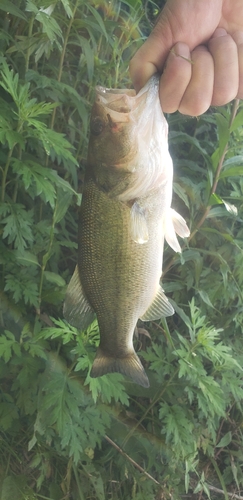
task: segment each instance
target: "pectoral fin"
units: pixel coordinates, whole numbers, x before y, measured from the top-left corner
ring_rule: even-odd
[[[170,316],[174,314],[174,310],[168,299],[165,295],[161,287],[159,286],[157,293],[153,301],[145,313],[140,319],[143,321],[149,321],[157,319],[161,319],[159,318],[164,317]]]
[[[181,248],[178,241],[176,234],[177,233],[180,237],[184,238],[190,235],[189,227],[188,229],[186,222],[183,217],[178,214],[174,209],[170,208],[166,217],[165,222],[165,238],[167,242],[175,252],[181,252]]]
[[[147,221],[146,220],[144,211],[142,207],[136,202],[132,205],[132,207],[130,212],[131,218],[131,233],[132,239],[136,242],[140,244],[146,243],[147,242],[149,238],[148,233]]]
[[[63,312],[65,319],[72,325],[81,330],[85,330],[94,319],[95,318],[95,314],[84,294],[80,280],[78,269],[78,266],[76,266],[75,270],[68,286],[64,303]]]

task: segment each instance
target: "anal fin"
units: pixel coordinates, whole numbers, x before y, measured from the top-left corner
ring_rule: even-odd
[[[75,270],[68,286],[65,298],[63,309],[64,318],[72,325],[81,330],[85,330],[89,325],[95,318],[95,313],[86,298],[81,284],[78,270],[78,266],[76,266]]]
[[[150,306],[148,308],[144,315],[139,318],[143,321],[149,321],[157,319],[161,319],[159,318],[164,317],[170,316],[174,314],[174,310],[168,299],[164,293],[160,285],[159,286],[159,287],[156,295]]]

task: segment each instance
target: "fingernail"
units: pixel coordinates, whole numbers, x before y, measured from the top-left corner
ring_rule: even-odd
[[[228,34],[227,31],[223,28],[217,28],[213,34],[211,38],[215,38],[223,36],[226,36]]]
[[[184,58],[189,58],[190,56],[190,54],[189,47],[185,44],[181,42],[176,43],[178,44],[173,45],[175,46],[171,49],[171,52],[175,54],[177,56],[186,57]]]
[[[190,52],[189,47],[185,44],[181,42],[179,42],[171,49],[171,53],[172,53],[178,57],[180,57],[183,59],[184,59],[190,63],[192,63],[191,59],[190,58]]]

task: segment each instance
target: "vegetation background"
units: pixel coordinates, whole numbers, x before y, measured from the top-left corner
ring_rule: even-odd
[[[185,244],[181,256],[165,248],[163,285],[176,310],[174,317],[147,325],[151,336],[140,335],[136,341],[152,386],[148,389],[135,386],[119,373],[92,380],[89,375],[99,337],[96,322],[86,332],[79,332],[63,320],[62,307],[66,287],[75,266],[77,257],[77,217],[87,146],[89,116],[96,83],[112,87],[130,86],[127,63],[150,30],[162,4],[147,0],[88,0],[0,0],[0,344],[0,450],[0,500],[97,500],[151,500],[189,498],[243,498],[243,419],[242,408],[243,386],[242,376],[243,356],[242,330],[243,316],[242,286],[243,280],[243,187],[242,106],[237,102],[208,112],[198,119],[175,114],[169,117],[171,152],[174,158],[175,174],[173,206],[186,218],[191,228],[191,236]]]

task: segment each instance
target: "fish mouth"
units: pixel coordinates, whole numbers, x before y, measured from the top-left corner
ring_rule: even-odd
[[[142,104],[144,104],[144,99],[147,97],[144,94],[140,96],[136,93],[134,89],[115,89],[107,88],[100,86],[96,86],[96,97],[95,101],[104,108],[104,110],[109,120],[116,123],[121,122],[135,121],[140,109]]]

